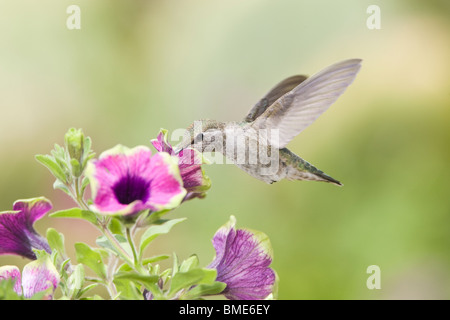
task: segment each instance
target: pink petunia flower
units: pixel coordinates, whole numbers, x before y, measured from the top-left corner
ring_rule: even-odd
[[[165,153],[152,154],[149,148],[141,146],[130,149],[121,145],[117,146],[102,153],[99,158],[88,163],[85,174],[90,180],[93,202],[91,209],[96,212],[103,214],[112,215],[132,216],[143,210],[157,211],[174,208],[180,204],[186,194],[179,171],[177,158]]]
[[[0,267],[0,281],[10,279],[14,280],[14,290],[18,295],[22,295],[26,298],[30,298],[35,294],[44,291],[46,291],[43,299],[49,300],[53,298],[53,294],[59,283],[60,277],[55,267],[48,257],[41,257],[36,260],[24,265],[22,277],[19,269],[15,266],[4,266]]]

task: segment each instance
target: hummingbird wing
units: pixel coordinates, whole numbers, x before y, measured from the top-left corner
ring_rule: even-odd
[[[270,106],[280,97],[293,89],[297,86],[302,82],[308,78],[302,75],[296,75],[285,79],[279,83],[268,92],[261,100],[256,103],[246,116],[244,120],[246,122],[252,122],[258,117]]]
[[[361,66],[361,59],[352,59],[337,63],[326,68],[307,79],[279,98],[271,105],[255,120],[249,125],[254,129],[270,129],[268,130],[278,129],[278,137],[270,135],[269,140],[270,144],[278,148],[284,148],[291,140],[312,123],[324,112],[328,109],[354,80]]]

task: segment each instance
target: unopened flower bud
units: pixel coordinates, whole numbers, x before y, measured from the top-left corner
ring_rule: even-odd
[[[78,164],[72,167],[74,176],[78,177],[82,171],[80,166],[83,162],[84,142],[85,138],[81,129],[70,128],[65,135],[65,142],[69,155],[71,159],[71,164]]]

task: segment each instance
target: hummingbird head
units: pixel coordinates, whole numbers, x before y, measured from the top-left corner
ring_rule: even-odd
[[[220,137],[222,140],[223,130],[226,124],[213,120],[197,120],[192,123],[186,130],[182,142],[175,147],[175,153],[178,153],[182,150],[189,147],[197,150],[201,152],[205,151],[205,148],[213,142],[218,141]]]

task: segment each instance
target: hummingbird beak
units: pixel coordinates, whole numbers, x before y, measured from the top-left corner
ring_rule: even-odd
[[[192,142],[192,140],[189,136],[188,138],[185,137],[180,143],[175,146],[174,146],[173,150],[175,154],[177,154],[183,150],[191,146]]]
[[[173,148],[174,153],[177,154],[188,147],[190,145],[186,145],[182,143],[179,144]]]

